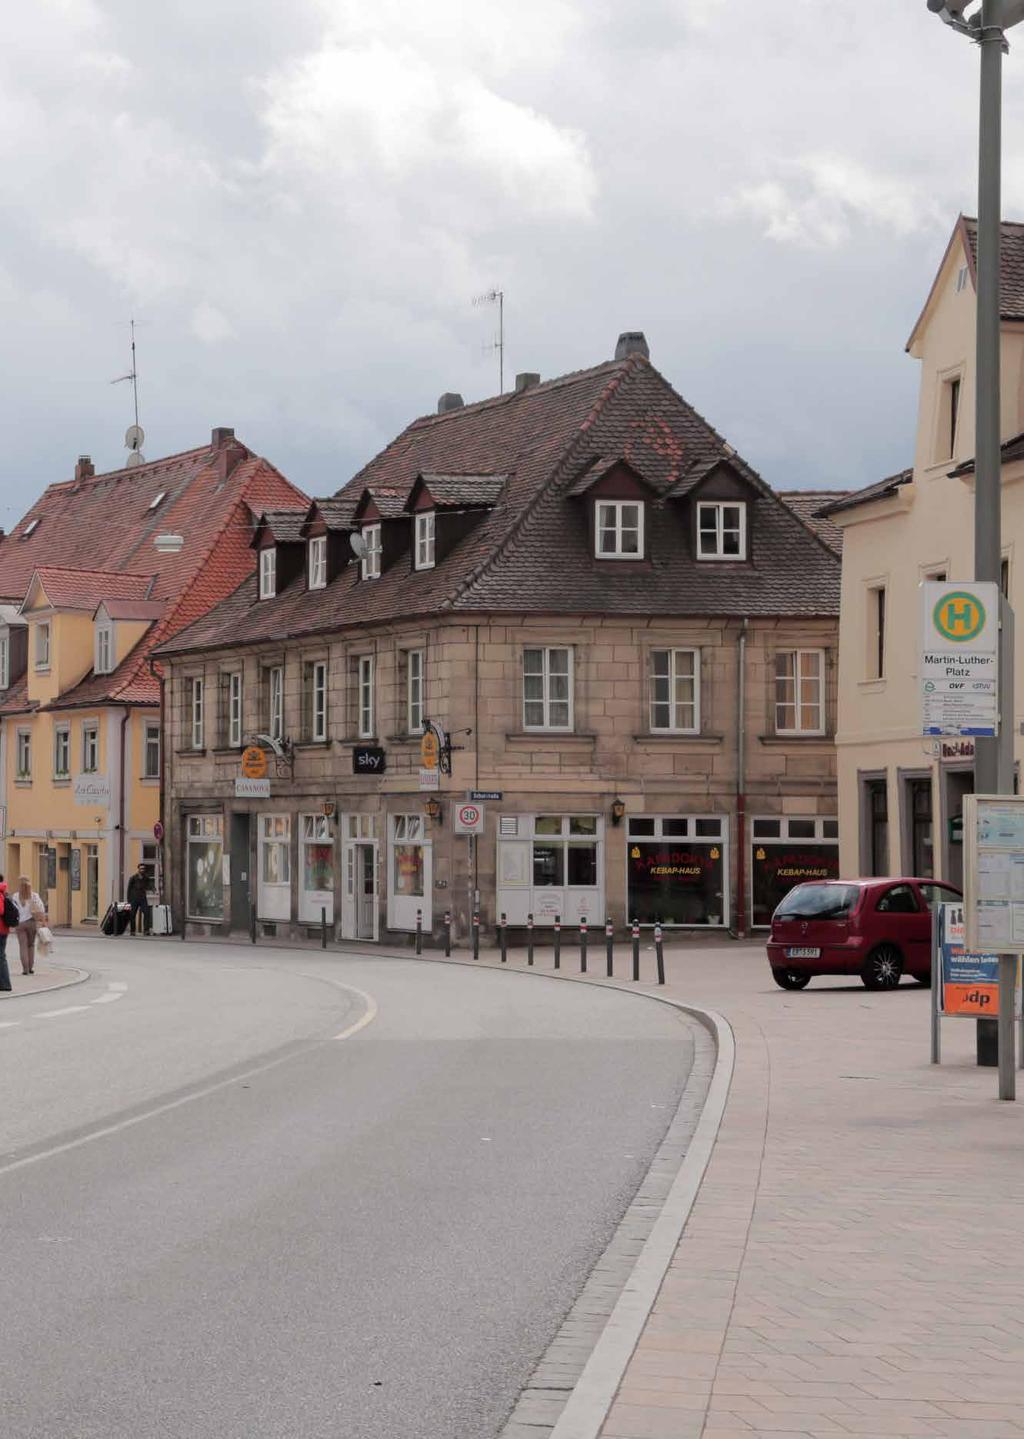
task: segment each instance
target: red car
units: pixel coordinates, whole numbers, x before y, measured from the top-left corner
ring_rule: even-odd
[[[859,975],[868,989],[896,988],[905,972],[924,985],[931,983],[932,906],[961,899],[960,892],[952,886],[929,879],[898,877],[883,879],[840,880],[800,884],[788,893],[774,913],[767,950],[774,980],[784,989],[802,989],[814,975]]]

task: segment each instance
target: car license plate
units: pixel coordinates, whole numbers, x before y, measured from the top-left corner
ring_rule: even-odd
[[[789,959],[815,959],[820,957],[820,948],[814,947],[791,947],[786,949],[786,957]]]

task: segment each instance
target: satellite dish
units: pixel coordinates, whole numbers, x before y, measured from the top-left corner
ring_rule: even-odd
[[[133,452],[140,452],[144,442],[145,436],[143,428],[137,424],[130,425],[126,432],[124,441],[126,448]]]
[[[350,545],[353,552],[358,558],[362,558],[366,549],[366,543],[362,535],[358,532],[353,532],[350,537]]]
[[[134,450],[129,453],[125,463],[126,468],[136,467],[144,463],[145,457],[139,450]]]

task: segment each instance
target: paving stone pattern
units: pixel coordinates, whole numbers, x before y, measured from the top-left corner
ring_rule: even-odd
[[[944,1066],[928,1064],[928,992],[910,983],[891,993],[871,994],[855,983],[818,979],[803,993],[787,994],[773,986],[760,945],[682,946],[667,953],[667,994],[720,1010],[733,1025],[737,1046],[736,1072],[715,1151],[685,1233],[602,1431],[606,1439],[818,1439],[937,1436],[953,1439],[1013,1439],[1024,1431],[1024,1074],[1017,1105],[997,1101],[995,1071],[974,1066],[974,1023],[948,1020],[943,1026]],[[542,1439],[553,1421],[539,1406],[505,1439]],[[591,1332],[580,1326],[567,1345],[577,1360]],[[549,1379],[571,1370],[540,1367]]]

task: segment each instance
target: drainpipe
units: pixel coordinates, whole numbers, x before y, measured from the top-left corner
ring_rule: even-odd
[[[118,836],[118,897],[123,897],[125,888],[125,828],[126,812],[125,789],[126,755],[126,730],[131,711],[127,708],[122,712],[120,732],[119,755],[119,813]]]
[[[166,881],[165,870],[168,824],[165,818],[165,765],[166,743],[165,727],[166,723],[165,696],[165,675],[157,666],[151,655],[148,661],[151,674],[159,682],[159,760],[158,817],[164,829],[164,839],[159,843],[157,872],[158,888],[158,902],[164,904],[166,897],[165,893]]]
[[[738,676],[737,699],[737,783],[736,800],[737,830],[737,892],[736,932],[737,938],[745,938],[747,933],[746,852],[746,807],[745,784],[746,747],[745,738],[746,690],[746,651],[748,632],[748,619],[744,617],[738,640],[737,660]]]

